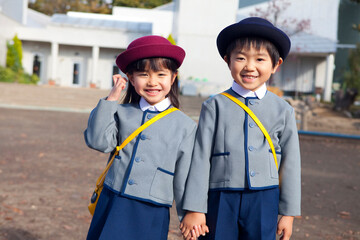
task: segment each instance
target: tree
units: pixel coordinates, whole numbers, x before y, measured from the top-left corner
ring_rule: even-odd
[[[344,76],[344,80],[345,88],[348,89],[357,89],[357,93],[358,91],[360,94],[360,46],[360,42],[358,45],[357,43],[357,48],[350,51],[349,60],[348,59],[349,66],[349,70],[345,72]]]
[[[15,72],[20,72],[22,69],[22,44],[16,34],[13,39],[11,41],[7,42],[7,51],[6,66],[11,69]]]
[[[287,18],[283,20],[280,20],[280,16],[292,3],[288,0],[270,0],[268,3],[268,7],[264,9],[260,8],[256,8],[254,13],[250,13],[251,16],[256,17],[261,17],[266,19],[271,22],[274,26],[278,27],[286,32],[290,36],[294,35],[299,32],[305,31],[310,29],[310,19],[303,19],[299,20],[294,18]]]
[[[168,3],[173,1],[171,0],[113,0],[113,6],[123,6],[128,7],[145,8],[152,8]]]
[[[355,22],[353,25],[353,29],[354,29],[360,32],[360,23],[356,24]],[[351,1],[356,3],[359,4],[360,4],[360,0],[351,0]]]
[[[111,5],[103,0],[35,0],[35,2],[30,2],[28,6],[30,8],[43,13],[50,16],[56,13],[66,13],[69,11],[76,11],[83,12],[100,13],[107,14],[111,13]]]

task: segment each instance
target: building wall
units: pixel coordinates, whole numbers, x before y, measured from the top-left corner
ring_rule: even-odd
[[[41,64],[40,69],[40,73],[39,77],[40,79],[40,83],[47,83],[46,79],[48,78],[49,70],[49,64],[50,50],[51,46],[50,43],[40,42],[26,41],[22,41],[23,53],[23,58],[22,63],[25,71],[30,74],[33,74],[33,63],[35,55],[39,55]]]
[[[19,31],[16,31],[17,27],[21,25],[14,20],[8,17],[1,12],[0,13],[0,24],[1,28],[0,37],[0,65],[5,67],[6,63],[7,45],[6,46],[7,41],[11,40],[15,35]]]
[[[26,24],[27,13],[26,8],[27,10],[27,0],[10,0],[12,1],[7,0],[4,0],[0,1],[0,8],[1,12],[12,19],[21,24]]]
[[[172,33],[173,21],[173,11],[164,10],[150,9],[152,10],[146,9],[133,8],[125,7],[113,7],[112,14],[115,19],[127,21],[142,22],[151,22],[153,25],[152,34],[159,35],[164,37],[168,37],[168,35]]]
[[[113,67],[116,66],[115,61],[116,57],[123,51],[126,49],[119,49],[101,48],[100,50],[100,54],[98,63],[98,67],[97,76],[99,87],[105,89],[109,89],[112,87],[112,83]]]
[[[179,45],[185,49],[186,55],[184,62],[180,70],[181,81],[185,81],[188,79],[196,79],[205,80],[199,86],[198,92],[203,95],[211,95],[229,87],[232,81],[231,76],[225,63],[221,58],[217,50],[216,43],[216,39],[219,32],[227,26],[235,22],[237,7],[238,9],[238,0],[229,0],[225,1],[211,0],[199,0],[195,1],[187,0],[175,0],[175,17],[174,22],[178,23],[174,31],[174,35]]]

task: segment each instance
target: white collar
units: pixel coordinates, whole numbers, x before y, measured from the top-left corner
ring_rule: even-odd
[[[267,90],[265,82],[259,89],[258,89],[254,92],[250,90],[244,88],[240,85],[234,81],[231,88],[232,88],[232,90],[241,96],[245,98],[250,97],[257,97],[258,99],[262,99],[265,95]]]
[[[151,111],[157,111],[161,112],[165,110],[171,105],[171,100],[170,102],[169,98],[166,98],[160,102],[154,105],[150,105],[142,96],[139,102],[139,105],[142,111],[150,110]]]

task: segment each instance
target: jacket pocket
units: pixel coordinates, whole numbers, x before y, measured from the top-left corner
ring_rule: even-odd
[[[173,173],[161,168],[157,168],[156,172],[153,179],[150,190],[150,194],[151,196],[164,201],[171,202],[173,201],[173,181],[174,173]]]
[[[271,178],[278,179],[279,177],[278,173],[278,169],[277,169],[273,155],[271,149],[269,149],[269,158],[270,172]],[[280,166],[281,158],[281,152],[277,152],[276,150],[275,154],[276,153],[278,167]]]
[[[230,152],[224,152],[220,153],[214,153],[212,156],[211,160],[210,177],[210,183],[217,183],[227,181],[229,180],[229,172],[228,174],[229,168],[229,158]]]

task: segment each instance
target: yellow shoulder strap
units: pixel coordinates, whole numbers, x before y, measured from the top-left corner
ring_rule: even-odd
[[[149,120],[147,121],[137,129],[131,134],[122,142],[120,146],[117,146],[115,151],[111,159],[102,173],[98,179],[96,185],[98,186],[102,185],[105,179],[105,177],[112,164],[114,160],[116,155],[118,155],[119,151],[122,149],[132,140],[141,132],[155,122],[165,116],[180,109],[174,107],[166,110],[158,114]]]
[[[275,151],[274,146],[270,137],[267,131],[255,114],[251,111],[251,109],[246,106],[246,105],[236,98],[231,95],[227,93],[223,92],[221,94],[227,97],[237,104],[246,111],[249,115],[255,122],[261,130],[266,138],[270,146],[274,158],[275,164],[278,170],[278,164]]]

